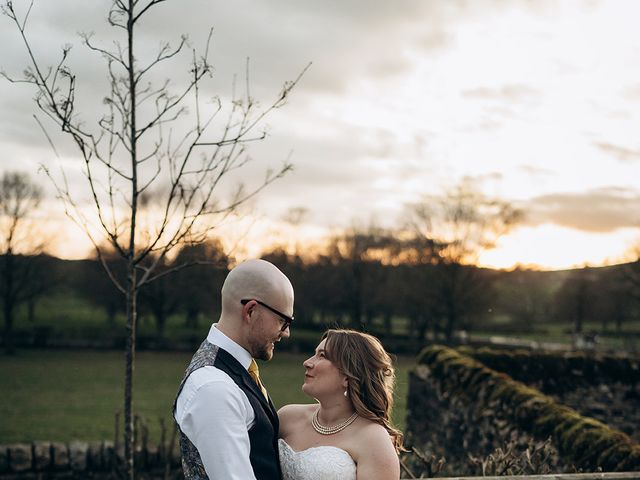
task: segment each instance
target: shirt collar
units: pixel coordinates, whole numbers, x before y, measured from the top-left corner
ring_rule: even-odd
[[[207,341],[222,348],[234,357],[247,371],[252,360],[251,354],[245,349],[220,331],[217,327],[217,323],[214,323],[210,329],[207,337]]]

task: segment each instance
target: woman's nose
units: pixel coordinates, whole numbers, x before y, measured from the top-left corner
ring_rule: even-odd
[[[313,363],[310,361],[313,359],[309,358],[303,362],[303,367],[309,369],[313,367]]]

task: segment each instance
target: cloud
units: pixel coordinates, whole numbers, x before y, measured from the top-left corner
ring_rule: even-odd
[[[555,174],[552,170],[533,165],[521,165],[516,168],[528,175],[535,176],[549,176]]]
[[[634,162],[640,160],[640,150],[634,150],[609,143],[605,142],[598,142],[594,144],[601,150],[607,154],[612,156],[622,162]]]
[[[627,99],[630,100],[640,100],[640,83],[636,83],[638,84],[628,86],[624,90],[623,96]]]
[[[246,58],[251,58],[251,83],[256,93],[271,92],[285,81],[295,77],[306,64],[313,61],[314,67],[308,74],[300,88],[331,93],[341,93],[357,78],[377,79],[401,73],[413,66],[397,54],[407,47],[406,31],[410,31],[424,43],[424,22],[432,22],[428,7],[419,0],[405,0],[401,8],[381,0],[328,1],[319,3],[290,0],[277,0],[264,4],[243,0],[232,2],[212,2],[208,0],[182,0],[163,4],[150,10],[140,24],[136,45],[140,59],[157,51],[160,40],[178,42],[182,33],[188,33],[194,48],[202,50],[210,27],[214,29],[211,53],[218,88],[230,89],[230,81],[234,74],[244,75]],[[45,66],[57,63],[61,45],[69,43],[74,44],[72,56],[84,59],[99,57],[82,46],[77,32],[95,32],[95,44],[111,49],[116,35],[120,36],[121,31],[109,27],[105,21],[109,2],[100,2],[99,11],[95,4],[79,4],[72,0],[56,0],[55,5],[44,2],[36,4],[31,14],[27,31],[40,62]],[[4,45],[13,45],[3,57],[2,66],[13,72],[20,72],[26,60],[15,26],[6,18],[1,18],[0,39]],[[89,62],[91,70],[78,78],[91,84],[105,76],[104,68],[95,69],[95,62]],[[80,60],[75,68],[84,68],[87,62]],[[376,56],[367,54],[375,50]]]
[[[195,49],[202,49],[210,27],[214,27],[210,59],[214,66],[212,84],[201,89],[202,97],[230,95],[233,75],[238,73],[237,92],[243,93],[246,58],[250,58],[250,91],[264,106],[277,95],[283,82],[294,78],[309,61],[314,63],[294,91],[288,106],[268,117],[271,137],[250,147],[253,161],[242,181],[259,182],[267,165],[276,166],[291,150],[295,171],[265,190],[257,202],[269,212],[286,212],[293,205],[309,208],[309,220],[333,226],[355,216],[368,216],[371,212],[391,216],[385,206],[421,191],[434,191],[438,184],[464,173],[517,191],[517,198],[533,197],[567,170],[572,189],[616,184],[615,169],[632,167],[640,152],[601,142],[596,147],[609,154],[610,175],[602,175],[590,182],[575,177],[580,170],[546,161],[564,148],[573,148],[569,137],[547,138],[556,120],[569,130],[601,131],[548,113],[546,101],[563,106],[547,89],[567,81],[563,72],[550,76],[538,58],[519,45],[526,28],[510,39],[517,58],[525,54],[532,76],[519,71],[522,65],[505,62],[503,72],[488,67],[470,71],[469,66],[483,58],[464,56],[489,25],[497,35],[505,25],[516,26],[520,19],[531,16],[546,28],[533,31],[539,36],[565,25],[550,20],[567,16],[558,0],[512,0],[482,0],[449,2],[407,0],[397,3],[378,0],[303,2],[292,0],[213,2],[209,0],[173,0],[155,8],[141,25],[136,41],[140,63],[157,51],[161,39],[174,42],[186,31]],[[104,23],[110,1],[86,2],[58,0],[35,3],[30,28],[37,56],[45,66],[57,63],[62,43],[75,42],[71,58],[82,98],[78,111],[90,129],[105,108],[99,103],[105,91],[106,76],[103,59],[81,46],[75,31],[94,31],[97,44],[109,47],[116,32]],[[628,212],[637,212],[637,192],[591,190],[582,195],[562,193],[537,197],[528,202],[533,222],[553,222],[585,229],[611,229],[634,220]],[[32,89],[0,82],[0,141],[6,161],[31,156],[35,165],[52,154],[41,131],[32,119]],[[6,47],[0,65],[11,73],[19,73],[27,62],[16,30],[4,17],[0,18],[0,41]],[[166,76],[182,86],[190,55],[178,67],[168,63],[153,79],[160,83]],[[570,58],[555,50],[539,54],[546,59],[552,54],[580,66],[589,59],[572,55],[590,50],[578,41]],[[607,76],[630,88],[624,92],[640,98],[640,87],[623,76]],[[529,145],[531,138],[545,138],[546,151]],[[526,188],[511,180],[515,161],[518,180],[526,179]],[[539,43],[541,49],[559,37],[555,34]],[[496,59],[499,52],[484,48],[486,54]],[[620,144],[634,146],[622,137],[615,137]],[[594,158],[574,155],[585,164]],[[488,158],[472,165],[467,158]],[[631,175],[623,175],[620,183],[630,181]],[[554,192],[564,188],[553,182]],[[17,92],[29,92],[18,100]],[[575,68],[575,76],[585,69]],[[476,32],[467,38],[465,31]]]
[[[400,75],[404,72],[410,70],[412,66],[411,62],[406,59],[404,59],[400,56],[394,57],[396,58],[388,57],[384,58],[371,64],[369,71],[375,78],[384,78],[389,76]]]
[[[244,77],[246,58],[250,59],[250,85],[258,98],[274,96],[282,83],[295,77],[311,61],[313,65],[299,86],[299,91],[339,95],[366,82],[374,82],[411,71],[416,65],[402,55],[410,50],[428,54],[451,47],[454,39],[454,27],[466,18],[489,15],[503,8],[502,2],[495,0],[472,2],[426,2],[422,0],[404,0],[400,5],[382,0],[303,2],[295,0],[274,0],[268,3],[258,3],[245,0],[230,2],[212,2],[208,0],[182,0],[163,4],[151,10],[141,23],[136,45],[140,59],[157,52],[160,40],[177,42],[182,33],[188,33],[194,48],[202,50],[210,27],[214,28],[211,56],[215,69],[213,86],[207,93],[229,95],[233,76]],[[32,38],[37,55],[43,66],[57,63],[61,44],[75,43],[72,54],[79,84],[104,87],[105,70],[98,57],[81,45],[76,31],[95,32],[95,43],[111,49],[115,35],[121,33],[105,24],[109,2],[80,4],[74,0],[58,0],[35,4],[27,32]],[[3,57],[3,66],[14,72],[20,72],[26,61],[15,27],[4,17],[0,26],[0,40],[3,45],[13,45]],[[187,68],[166,69],[171,78]],[[521,0],[516,7],[530,9],[529,2]]]
[[[551,223],[583,231],[604,233],[627,227],[636,228],[640,223],[640,191],[616,187],[595,189],[584,193],[558,193],[539,196],[532,199],[522,206],[527,216],[527,224],[538,225],[544,223]]]
[[[448,47],[453,43],[453,35],[443,29],[439,30],[433,29],[420,36],[417,40],[417,45],[421,50],[429,52],[430,51],[434,51]]]
[[[481,186],[488,183],[498,183],[504,180],[504,174],[501,172],[494,171],[476,175],[467,175],[463,176],[463,181],[469,182],[473,185]]]
[[[464,97],[475,99],[492,99],[512,101],[517,101],[539,95],[538,91],[525,85],[515,84],[505,85],[499,88],[493,88],[481,87],[463,91],[462,93]]]

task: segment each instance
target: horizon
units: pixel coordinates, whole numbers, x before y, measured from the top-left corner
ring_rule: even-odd
[[[245,239],[235,242],[222,237],[212,236],[207,240],[220,241],[225,253],[229,258],[231,267],[250,258],[260,258],[277,251],[281,250],[292,256],[300,256],[305,263],[313,263],[321,256],[327,254],[328,245],[331,240],[346,234],[348,232],[333,232],[332,236],[317,238],[306,237],[283,240],[282,229],[271,231],[271,240],[262,245],[248,244]],[[638,261],[638,258],[629,256],[618,261],[608,261],[600,263],[594,263],[584,262],[571,265],[564,265],[556,268],[537,264],[514,263],[505,267],[482,263],[483,262],[470,263],[462,262],[466,265],[472,265],[478,268],[505,272],[520,271],[555,272],[578,270],[585,268],[602,268],[619,266]],[[81,243],[86,242],[86,249],[80,254],[76,243],[71,253],[65,254],[65,249],[53,249],[45,248],[42,253],[64,261],[89,260],[95,260],[95,250],[84,233],[80,232],[76,238]],[[399,232],[387,231],[392,237],[397,239]],[[301,241],[308,242],[304,251],[300,250]],[[180,250],[178,246],[172,253],[171,258]],[[411,262],[398,261],[398,264],[410,264]],[[393,264],[382,259],[382,264]],[[492,253],[491,249],[486,253]]]

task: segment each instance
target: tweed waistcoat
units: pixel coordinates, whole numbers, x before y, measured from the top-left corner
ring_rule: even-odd
[[[247,371],[233,356],[223,349],[205,340],[193,357],[186,371],[177,393],[176,401],[189,375],[196,370],[205,366],[213,366],[227,373],[236,384],[246,395],[254,411],[255,421],[249,432],[250,448],[250,461],[257,480],[281,480],[281,474],[278,453],[277,435],[279,426],[276,412],[271,400],[267,402],[259,388]],[[209,479],[206,473],[198,450],[184,433],[180,432],[180,441],[182,456],[182,465],[186,480],[198,480]],[[176,402],[173,411],[175,416]]]

